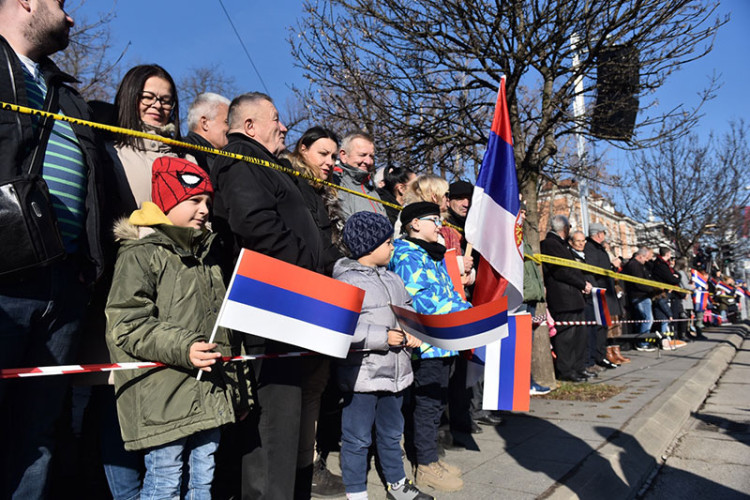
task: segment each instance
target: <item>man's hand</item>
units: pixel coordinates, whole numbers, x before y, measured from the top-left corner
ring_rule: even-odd
[[[591,283],[587,282],[586,283],[583,292],[585,294],[590,294],[593,287],[592,287]]]
[[[461,258],[463,258],[464,266],[464,273],[468,275],[473,267],[473,259],[471,255],[465,255]]]
[[[215,352],[211,352],[218,344],[199,341],[194,343],[190,346],[189,355],[190,362],[197,368],[203,371],[210,372],[211,370],[210,366],[216,363],[216,359],[221,358],[221,353]]]

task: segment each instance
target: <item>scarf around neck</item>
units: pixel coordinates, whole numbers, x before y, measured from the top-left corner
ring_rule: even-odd
[[[440,261],[444,259],[444,255],[446,251],[446,247],[438,242],[432,243],[425,240],[409,237],[405,237],[404,239],[420,247],[426,251],[432,260],[436,261]]]

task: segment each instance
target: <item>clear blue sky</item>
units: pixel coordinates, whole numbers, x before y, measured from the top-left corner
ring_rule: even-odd
[[[217,0],[120,0],[117,5],[117,17],[111,24],[115,51],[131,42],[123,65],[125,69],[135,64],[153,62],[163,65],[177,79],[192,68],[217,63],[225,73],[235,78],[238,88],[243,91],[262,90],[262,86],[243,51]],[[743,117],[750,120],[750,96],[748,90],[750,77],[750,0],[725,0],[720,7],[720,13],[731,13],[732,19],[719,33],[713,52],[705,58],[687,65],[658,92],[657,97],[664,106],[695,102],[697,90],[706,84],[708,76],[714,72],[720,74],[723,85],[716,99],[705,108],[705,116],[697,132],[701,134],[725,130],[730,119]],[[272,96],[282,110],[291,93],[291,85],[305,86],[301,70],[295,67],[287,40],[290,35],[289,29],[303,13],[301,0],[250,1],[246,0],[223,0]],[[88,0],[79,12],[91,19],[95,18],[101,10],[111,7],[110,1]],[[626,167],[626,156],[612,153],[615,169]],[[77,0],[68,0],[69,7],[75,6]]]

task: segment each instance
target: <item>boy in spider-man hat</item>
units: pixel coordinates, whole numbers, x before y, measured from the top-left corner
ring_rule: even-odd
[[[189,498],[209,498],[214,469],[214,454],[218,446],[221,426],[231,422],[248,406],[248,389],[238,371],[244,366],[240,363],[221,364],[219,357],[239,353],[241,341],[230,331],[219,328],[213,342],[208,342],[225,294],[222,275],[211,246],[215,236],[206,228],[213,191],[206,173],[198,166],[179,158],[161,157],[153,163],[152,202],[146,202],[125,221],[120,221],[114,231],[121,243],[107,306],[107,342],[113,362],[152,361],[164,363],[166,368],[114,372],[119,421],[126,450],[143,450],[146,468],[141,494],[143,498],[173,498],[181,496],[186,489]],[[183,488],[181,481],[185,465],[189,463],[189,483]],[[200,380],[195,380],[199,369],[205,372]]]

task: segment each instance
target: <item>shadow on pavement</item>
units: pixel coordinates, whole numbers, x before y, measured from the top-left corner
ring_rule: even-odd
[[[735,421],[721,416],[697,413],[694,412],[690,415],[703,423],[698,425],[698,429],[703,430],[714,431],[731,437],[738,441],[750,446],[750,423]]]

